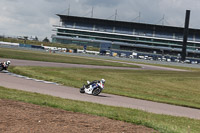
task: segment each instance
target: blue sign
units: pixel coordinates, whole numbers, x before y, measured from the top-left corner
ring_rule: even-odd
[[[84,50],[88,49],[87,48],[87,45],[84,45]]]

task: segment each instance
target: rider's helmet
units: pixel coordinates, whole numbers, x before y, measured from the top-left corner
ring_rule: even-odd
[[[101,79],[101,81],[104,85],[105,83],[105,79]]]
[[[10,65],[10,63],[12,62],[8,61],[7,60],[6,65]]]

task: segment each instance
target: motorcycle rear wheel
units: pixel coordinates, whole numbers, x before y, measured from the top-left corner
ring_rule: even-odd
[[[92,93],[95,97],[96,96],[100,94],[102,90],[101,88],[97,88],[93,90]]]

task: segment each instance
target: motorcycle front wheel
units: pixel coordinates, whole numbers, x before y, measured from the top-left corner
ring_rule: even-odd
[[[81,88],[80,89],[80,93],[85,93],[85,89],[84,91],[85,88],[83,87]]]
[[[0,66],[0,71],[4,70],[3,69],[3,66],[1,64]]]
[[[102,90],[101,88],[97,88],[93,90],[92,93],[95,97],[96,96],[100,94]]]

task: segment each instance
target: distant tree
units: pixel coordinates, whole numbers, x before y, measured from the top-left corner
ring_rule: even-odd
[[[24,36],[24,44],[26,44],[27,39],[28,41],[28,36]]]
[[[27,40],[28,40],[28,36],[24,36],[24,39]]]
[[[48,38],[46,38],[48,37],[44,38],[43,42],[50,42]]]
[[[39,41],[37,36],[35,36],[35,41]]]

